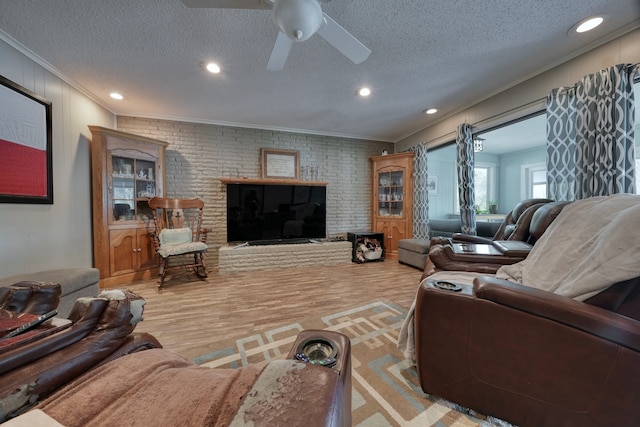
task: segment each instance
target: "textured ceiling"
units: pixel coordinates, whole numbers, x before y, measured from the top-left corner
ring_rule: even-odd
[[[265,70],[277,33],[269,10],[231,9],[189,9],[179,0],[0,0],[0,37],[19,43],[49,64],[66,79],[88,93],[115,114],[214,123],[390,141],[396,141],[430,125],[438,119],[549,68],[628,29],[640,27],[640,0],[543,0],[525,1],[503,0],[334,0],[321,4],[325,12],[373,51],[365,62],[356,66],[319,36],[294,45],[283,72]],[[595,31],[581,36],[568,35],[568,29],[582,18],[596,14],[607,14],[607,21]],[[203,72],[201,63],[212,60],[218,62],[224,71],[216,76]],[[374,93],[367,99],[355,97],[356,88],[368,84]],[[127,99],[118,103],[108,98],[108,92],[121,91]],[[435,105],[441,112],[427,117],[421,111]]]

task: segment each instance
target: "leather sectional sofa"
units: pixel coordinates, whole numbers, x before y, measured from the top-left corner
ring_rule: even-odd
[[[450,238],[434,237],[431,241],[429,255],[424,267],[422,279],[438,271],[469,271],[483,273],[496,273],[498,269],[504,265],[514,264],[525,259],[535,243],[545,232],[569,202],[555,202],[548,200],[533,203],[532,200],[517,205],[512,212],[520,211],[516,221],[506,219],[494,237],[489,239],[481,236],[471,236],[458,233]]]
[[[637,392],[640,387],[640,209],[640,195],[617,195],[580,200],[565,206],[525,259],[517,263],[500,267],[492,274],[478,273],[473,262],[456,270],[432,271],[421,281],[414,304],[405,320],[398,343],[408,359],[415,363],[422,391],[520,426],[638,426]]]
[[[640,306],[639,279],[620,284],[600,296],[600,302],[608,301],[600,306],[589,300],[582,302],[548,292],[485,276],[478,276],[472,285],[460,284],[459,291],[443,290],[427,278],[420,287],[417,297],[415,323],[417,367],[421,385],[426,393],[436,395],[486,414],[495,416],[521,426],[637,426],[637,391],[640,384]]]
[[[409,265],[419,269],[423,269],[430,249],[430,239],[423,239],[412,238],[410,239],[403,239],[398,242],[398,262]],[[431,236],[451,237],[461,232],[460,218],[455,219],[433,219],[429,220],[429,232]],[[497,222],[480,221],[476,224],[478,236],[489,238],[495,235],[501,224]]]

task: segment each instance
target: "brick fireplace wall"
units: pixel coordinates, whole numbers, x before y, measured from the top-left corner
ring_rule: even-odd
[[[293,266],[330,265],[347,264],[352,262],[352,244],[347,241],[299,244],[286,244],[266,246],[253,246],[239,247],[223,246],[219,252],[219,272],[223,274],[247,271],[266,270]]]
[[[318,181],[327,181],[327,234],[332,235],[354,230],[365,231],[371,227],[371,166],[369,158],[386,150],[393,152],[393,143],[295,133],[186,122],[119,116],[116,123],[118,130],[169,142],[166,155],[166,196],[171,197],[198,197],[205,201],[204,226],[212,230],[208,237],[209,248],[207,260],[212,269],[218,269],[219,248],[226,245],[226,189],[219,179],[240,177],[260,178],[260,148],[295,150],[300,151],[300,167],[318,167]]]

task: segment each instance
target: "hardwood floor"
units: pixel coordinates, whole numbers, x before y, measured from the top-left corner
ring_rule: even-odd
[[[254,330],[260,330],[278,326],[296,320],[329,313],[363,304],[379,298],[384,298],[408,309],[415,295],[421,274],[420,270],[401,264],[394,260],[386,260],[382,262],[282,269],[221,275],[212,273],[206,281],[201,281],[190,271],[179,271],[168,277],[164,289],[158,289],[155,279],[130,284],[125,287],[142,296],[147,302],[144,312],[144,320],[136,328],[136,332],[150,332],[167,348],[191,359],[205,352],[207,346],[214,348],[217,341],[244,335]]]

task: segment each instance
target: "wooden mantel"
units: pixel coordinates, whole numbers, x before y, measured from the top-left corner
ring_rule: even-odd
[[[224,184],[257,184],[262,185],[266,184],[271,185],[283,185],[316,186],[327,186],[329,182],[309,181],[300,180],[278,179],[268,179],[246,178],[218,178]]]

